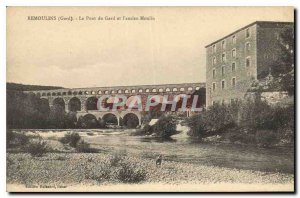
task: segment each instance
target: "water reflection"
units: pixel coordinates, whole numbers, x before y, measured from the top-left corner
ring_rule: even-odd
[[[139,139],[141,142],[145,142],[154,143],[152,142],[161,143],[168,142],[172,143],[176,143],[177,141],[177,140],[172,138],[168,138],[152,137],[142,137]]]

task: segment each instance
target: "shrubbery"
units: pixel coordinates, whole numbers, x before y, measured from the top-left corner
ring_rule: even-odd
[[[29,141],[29,137],[23,133],[18,133],[14,132],[11,130],[7,129],[7,146],[8,148],[13,147],[19,146],[22,147],[26,146]]]
[[[76,151],[80,153],[97,153],[98,151],[97,149],[91,148],[89,143],[88,143],[83,140],[82,140],[76,144]]]
[[[33,140],[28,143],[26,151],[32,155],[32,156],[36,157],[40,157],[44,155],[46,152],[47,154],[48,149],[47,142],[42,140],[42,139],[39,138],[38,140]]]
[[[174,116],[170,115],[168,116],[161,116],[157,122],[152,126],[153,128],[153,132],[156,133],[157,136],[163,138],[169,138],[173,135],[174,135],[178,133],[176,130],[177,121]]]
[[[132,135],[150,135],[154,134],[155,136],[160,138],[167,139],[174,135],[178,133],[178,131],[176,131],[177,121],[175,117],[171,115],[165,116],[166,115],[162,115],[155,124],[151,126],[149,124],[143,125],[145,126],[135,132],[132,133]]]
[[[277,144],[284,139],[288,139],[285,142],[293,143],[294,125],[294,111],[293,106],[284,107],[280,106],[270,106],[265,102],[258,100],[249,100],[242,103],[238,103],[231,105],[222,105],[216,104],[200,114],[191,117],[187,119],[187,123],[190,128],[188,135],[198,138],[203,138],[215,135],[222,135],[226,139],[232,142],[237,142],[247,144],[256,144],[262,146],[271,146]]]
[[[78,145],[77,144],[81,138],[79,134],[74,132],[70,133],[69,131],[64,137],[60,139],[60,143],[61,142],[64,144],[68,144],[72,147],[74,148]]]
[[[138,183],[143,181],[146,180],[147,175],[147,171],[138,163],[134,161],[127,158],[124,154],[120,153],[116,153],[110,157],[109,160],[97,165],[96,170],[93,167],[93,170],[89,171],[88,172],[86,176],[88,178],[96,180],[99,182],[110,181],[120,182],[127,183]]]

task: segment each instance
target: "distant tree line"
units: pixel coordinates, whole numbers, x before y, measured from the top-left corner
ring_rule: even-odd
[[[63,89],[63,87],[55,86],[48,86],[32,85],[26,85],[15,83],[6,83],[6,89],[9,90],[14,91],[12,90],[17,91],[27,91],[46,90],[59,89]]]

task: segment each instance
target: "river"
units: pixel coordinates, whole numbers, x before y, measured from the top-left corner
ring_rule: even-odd
[[[172,140],[164,141],[150,137],[130,136],[132,130],[102,129],[87,129],[53,130],[33,130],[15,130],[18,131],[31,132],[40,134],[44,139],[50,139],[62,137],[67,132],[75,131],[79,133],[86,142],[90,143],[92,147],[97,148],[105,152],[112,152],[121,151],[130,155],[138,155],[147,158],[155,158],[160,154],[162,154],[164,160],[176,161],[206,165],[211,166],[216,166],[240,169],[265,171],[269,172],[294,173],[294,148],[290,147],[264,148],[259,148],[255,146],[236,145],[232,144],[218,143],[210,143],[196,142],[191,139],[183,132],[179,134],[172,136]]]

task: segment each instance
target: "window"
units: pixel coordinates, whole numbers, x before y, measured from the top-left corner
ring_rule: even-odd
[[[213,45],[212,47],[213,49],[213,53],[217,52],[216,51],[216,45]]]
[[[213,65],[216,65],[216,57],[213,57]]]
[[[221,46],[222,44],[222,49],[225,49],[226,45],[225,40],[223,40]]]
[[[235,44],[236,44],[236,36],[234,34],[232,37],[232,43]]]
[[[225,74],[225,66],[222,66],[222,76],[226,75]]]
[[[246,52],[250,51],[250,48],[251,46],[249,42],[247,43],[246,44],[245,49],[246,47]]]
[[[236,63],[233,62],[231,66],[232,73],[233,72],[235,72],[236,68]]]
[[[213,69],[213,78],[217,77],[216,76],[216,69]]]
[[[216,83],[214,82],[212,86],[213,87],[213,91],[217,90],[216,89]]]
[[[226,60],[226,54],[224,52],[222,55],[222,61],[225,62]]]
[[[251,62],[250,57],[247,57],[246,60],[246,67],[250,67],[251,66]]]
[[[236,49],[232,49],[232,57],[235,58],[236,56]]]
[[[231,85],[232,83],[232,87],[235,87],[236,85],[236,78],[234,76],[232,79]]]
[[[250,36],[250,29],[248,27],[246,30],[246,38],[249,38]]]
[[[222,80],[221,82],[221,86],[222,90],[225,89],[225,80]]]

